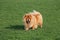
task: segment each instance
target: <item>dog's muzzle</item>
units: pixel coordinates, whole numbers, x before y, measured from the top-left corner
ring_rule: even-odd
[[[29,20],[25,22],[28,24],[31,22]]]

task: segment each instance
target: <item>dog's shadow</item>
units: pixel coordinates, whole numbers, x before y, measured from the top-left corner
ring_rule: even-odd
[[[5,28],[8,29],[13,29],[20,30],[24,30],[24,25],[11,25],[8,27]]]

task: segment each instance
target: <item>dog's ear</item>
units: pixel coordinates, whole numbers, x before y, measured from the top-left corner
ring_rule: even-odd
[[[32,18],[32,15],[29,15],[30,18]]]
[[[25,18],[27,16],[25,15],[22,17]]]
[[[25,21],[25,19],[26,15],[23,16],[23,21]]]
[[[26,17],[26,15],[23,16]]]

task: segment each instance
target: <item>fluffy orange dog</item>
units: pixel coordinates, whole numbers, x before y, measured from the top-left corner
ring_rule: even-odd
[[[41,16],[40,12],[38,12],[34,10],[34,11],[24,15],[23,20],[24,18],[25,30],[29,30],[29,28],[32,28],[33,30],[37,28],[39,24],[42,29],[42,26],[43,22],[42,15]]]

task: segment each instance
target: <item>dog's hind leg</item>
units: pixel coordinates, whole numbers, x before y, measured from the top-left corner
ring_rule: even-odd
[[[35,25],[33,25],[32,28],[33,31],[35,29]]]
[[[42,27],[42,23],[39,23],[40,27],[41,29]]]
[[[37,29],[38,25],[35,25],[35,29]]]

